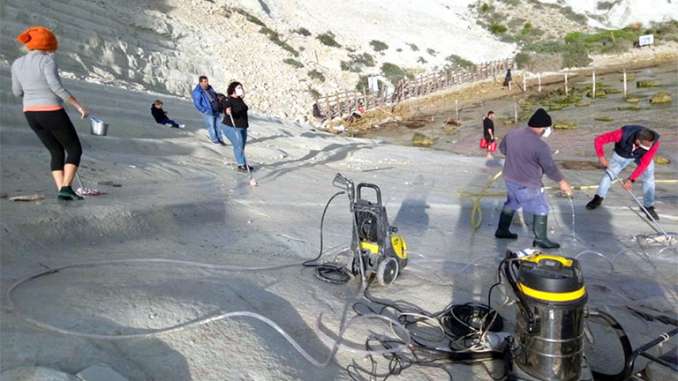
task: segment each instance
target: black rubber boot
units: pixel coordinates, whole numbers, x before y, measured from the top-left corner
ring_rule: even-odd
[[[659,221],[659,217],[655,210],[656,209],[652,206],[650,207],[645,207],[645,210],[640,209],[644,212],[645,212],[646,209],[647,211],[645,214],[649,220]]]
[[[65,187],[61,187],[57,194],[57,198],[60,200],[83,200],[84,198],[76,193],[76,192],[72,190],[71,186],[63,186]]]
[[[560,247],[560,244],[549,240],[548,237],[547,219],[547,215],[534,215],[533,223],[533,227],[535,238],[533,242],[533,246],[537,246],[541,248],[548,249],[555,249]]]
[[[495,237],[501,239],[517,239],[519,235],[510,232],[509,228],[510,228],[515,211],[511,210],[511,211],[502,210],[499,221],[497,229],[495,233]]]
[[[592,200],[588,203],[586,204],[586,208],[590,210],[591,210],[595,209],[601,205],[604,199],[605,198],[603,198],[596,194]]]

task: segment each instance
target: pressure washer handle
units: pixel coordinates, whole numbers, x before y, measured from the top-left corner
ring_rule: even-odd
[[[359,183],[357,187],[357,199],[359,200],[363,199],[361,193],[362,188],[369,188],[375,191],[377,200],[377,203],[380,207],[382,204],[382,200],[380,188],[377,185],[368,183]]]
[[[354,183],[340,173],[337,173],[334,178],[332,184],[334,186],[345,190],[348,196],[350,204],[350,210],[353,211],[353,205],[355,198],[355,190]]]

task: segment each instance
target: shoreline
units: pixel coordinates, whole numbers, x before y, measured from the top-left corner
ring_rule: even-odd
[[[382,107],[367,111],[360,120],[352,122],[342,120],[335,122],[330,121],[327,125],[327,129],[337,131],[336,127],[341,126],[338,131],[345,130],[350,133],[358,135],[383,123],[403,121],[415,117],[453,110],[455,101],[461,105],[499,99],[506,97],[516,97],[528,93],[538,86],[537,79],[538,73],[532,73],[521,70],[514,73],[511,92],[502,87],[503,76],[458,86],[435,93],[425,97],[408,99],[393,106]],[[564,82],[564,76],[568,73],[568,80],[578,81],[583,76],[590,76],[593,71],[601,75],[625,70],[632,71],[659,66],[675,62],[678,71],[678,43],[669,43],[658,47],[647,48],[643,51],[631,51],[616,55],[594,56],[592,66],[580,68],[563,69],[557,72],[549,72],[541,73],[541,86],[548,86]],[[527,92],[521,89],[523,78],[527,74]],[[629,64],[627,59],[634,59]]]

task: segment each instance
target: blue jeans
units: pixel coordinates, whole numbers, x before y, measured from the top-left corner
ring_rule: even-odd
[[[543,188],[534,188],[526,187],[510,180],[505,180],[507,192],[507,199],[504,205],[504,209],[514,211],[520,208],[525,212],[535,215],[547,215],[549,211],[549,208]]]
[[[644,172],[639,178],[643,183],[644,207],[650,207],[654,206],[655,200],[655,188],[654,165],[654,160],[648,166]],[[608,163],[607,171],[614,177],[618,176],[628,165],[634,162],[634,158],[626,159],[614,153],[613,154]],[[602,178],[598,187],[597,195],[605,199],[611,184],[611,179],[609,174],[605,173]]]
[[[217,112],[217,114],[202,114],[203,120],[206,127],[208,131],[209,138],[212,143],[218,143],[222,141],[220,133],[218,127],[220,123],[220,116]]]
[[[166,119],[166,120],[159,122],[159,124],[166,125],[170,125],[175,128],[178,128],[179,126],[180,125],[176,122],[170,119]]]
[[[246,165],[246,159],[244,151],[247,140],[247,128],[237,128],[233,127],[220,123],[221,128],[224,134],[232,144],[236,163],[240,166]]]

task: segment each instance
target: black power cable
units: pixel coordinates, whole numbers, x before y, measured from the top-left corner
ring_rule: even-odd
[[[318,255],[314,258],[306,261],[301,264],[305,267],[311,267],[315,268],[317,278],[323,281],[334,284],[346,284],[352,277],[352,276],[346,266],[330,263],[317,263],[323,255],[324,245],[324,223],[326,214],[329,207],[336,197],[346,193],[345,191],[340,191],[331,196],[324,207],[320,223],[320,246]]]

